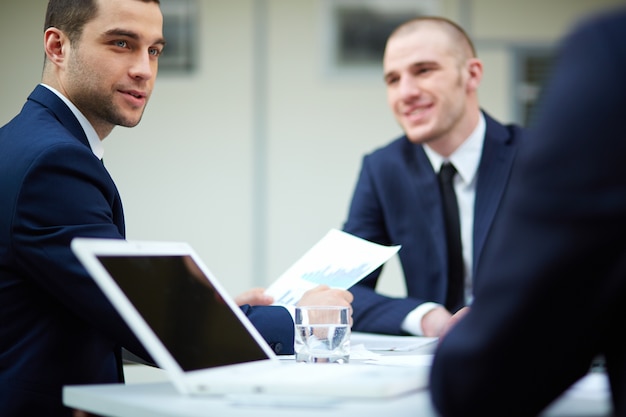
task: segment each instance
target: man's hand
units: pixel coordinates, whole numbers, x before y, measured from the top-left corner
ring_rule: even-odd
[[[245,304],[260,306],[271,305],[274,301],[273,297],[265,294],[265,288],[253,288],[235,297],[235,301],[238,306],[241,306]]]
[[[325,285],[320,285],[306,292],[297,303],[298,306],[315,306],[332,305],[350,307],[350,314],[352,314],[351,302],[353,301],[353,294],[346,290],[333,289]],[[246,304],[256,306],[271,305],[274,301],[273,297],[265,294],[265,288],[253,288],[242,293],[235,298],[236,304],[240,306]]]
[[[442,332],[440,336],[440,339],[444,337],[453,326],[460,321],[462,317],[463,317],[469,312],[470,308],[471,307],[463,307],[454,314],[448,321],[442,330]]]
[[[318,306],[329,305],[350,307],[350,325],[352,325],[352,309],[351,304],[353,300],[353,294],[346,290],[336,289],[332,289],[326,285],[320,285],[306,292],[297,303],[298,306]]]
[[[424,333],[424,336],[431,337],[437,337],[441,338],[469,311],[469,307],[464,307],[453,315],[449,311],[443,307],[437,307],[424,315],[422,319],[422,329]]]
[[[424,336],[429,337],[440,337],[441,334],[452,316],[450,312],[443,307],[437,307],[424,315],[421,323]]]
[[[92,414],[79,410],[73,410],[73,412],[72,416],[75,417],[99,417],[96,415]]]
[[[351,303],[353,300],[353,294],[346,290],[333,289],[325,285],[320,285],[306,292],[297,303],[298,306],[310,306],[333,305],[351,307]]]

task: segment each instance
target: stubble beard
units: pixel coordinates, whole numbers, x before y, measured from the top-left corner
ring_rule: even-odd
[[[72,92],[70,99],[96,129],[101,126],[110,130],[115,126],[134,127],[141,121],[145,107],[141,109],[137,117],[126,116],[120,108],[114,101],[115,95],[119,94],[116,86],[112,85],[107,93],[106,88],[106,83],[100,75],[100,70],[95,70],[81,59],[79,52],[68,65],[68,78],[69,82],[72,86]]]

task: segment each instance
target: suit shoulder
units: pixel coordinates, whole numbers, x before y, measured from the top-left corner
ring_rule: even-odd
[[[610,33],[617,31],[620,35],[619,40],[623,37],[626,32],[626,7],[622,5],[617,5],[619,6],[610,7],[587,17],[579,21],[570,33],[571,36],[581,32],[598,30]]]
[[[0,145],[4,149],[13,147],[44,148],[56,144],[79,144],[82,142],[72,134],[56,117],[50,110],[35,103],[27,102],[21,112],[0,129]]]
[[[515,145],[522,139],[525,133],[526,129],[518,124],[514,123],[510,123],[504,124],[491,117],[490,115],[483,110],[486,122],[486,137],[493,139],[497,142],[501,142],[510,145]]]
[[[89,146],[83,143],[70,132],[51,114],[45,108],[35,105],[33,109],[28,108],[31,103],[27,103],[24,110],[6,125],[0,128],[0,172],[7,174],[11,173],[15,175],[40,162],[46,161],[53,162],[62,159],[67,159],[71,154],[74,159],[83,153],[87,158],[88,154],[94,155]]]

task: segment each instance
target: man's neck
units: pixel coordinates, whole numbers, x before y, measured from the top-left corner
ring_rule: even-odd
[[[446,136],[442,136],[430,141],[426,142],[425,145],[444,158],[447,158],[455,152],[468,138],[474,131],[477,128],[480,117],[480,110],[478,109],[465,116],[463,121],[461,120],[456,128]]]

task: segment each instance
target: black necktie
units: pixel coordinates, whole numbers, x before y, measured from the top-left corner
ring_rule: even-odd
[[[454,313],[464,305],[464,266],[462,252],[462,247],[460,233],[460,225],[458,205],[453,184],[454,177],[457,171],[453,165],[448,162],[444,162],[438,175],[439,182],[442,198],[447,247],[448,261],[448,286],[445,305],[448,310]]]

